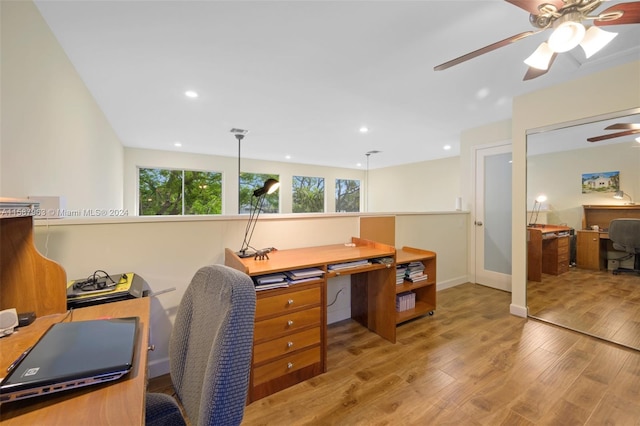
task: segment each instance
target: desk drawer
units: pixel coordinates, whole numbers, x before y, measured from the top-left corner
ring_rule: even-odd
[[[315,345],[320,345],[320,327],[311,329],[289,335],[270,341],[260,344],[255,345],[254,350],[254,365],[280,356],[289,353]]]
[[[280,315],[293,310],[309,306],[318,305],[321,303],[321,289],[319,287],[309,289],[281,294],[274,296],[262,298],[258,299],[256,309],[256,320],[266,316]]]
[[[321,362],[321,352],[320,347],[315,347],[272,362],[264,365],[260,367],[254,368],[253,377],[253,385],[255,386],[291,373],[308,366]]]
[[[255,336],[254,338],[256,342],[273,337],[277,337],[292,333],[307,327],[320,325],[321,311],[319,307],[287,314],[271,319],[259,321],[255,322]]]
[[[568,250],[569,246],[569,238],[567,237],[559,237],[558,240],[558,251],[562,251],[564,249]]]

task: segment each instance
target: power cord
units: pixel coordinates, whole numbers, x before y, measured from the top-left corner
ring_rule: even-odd
[[[343,290],[343,288],[341,288],[336,294],[334,299],[331,303],[326,306],[329,307],[335,304],[339,295]]]

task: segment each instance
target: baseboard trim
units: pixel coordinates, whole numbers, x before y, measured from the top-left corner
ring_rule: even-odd
[[[436,291],[439,291],[454,287],[465,283],[470,282],[467,276],[463,276],[465,277],[460,277],[452,279],[437,283],[436,286]]]

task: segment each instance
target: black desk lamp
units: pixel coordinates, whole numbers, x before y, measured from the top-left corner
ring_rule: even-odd
[[[245,258],[255,256],[255,249],[250,246],[250,241],[257,222],[258,217],[262,209],[266,195],[272,194],[279,188],[280,184],[277,180],[270,178],[265,181],[264,186],[254,191],[253,196],[251,200],[251,204],[249,216],[249,220],[246,227],[244,238],[241,249],[236,254],[241,258]],[[254,250],[252,253],[248,251],[250,248]],[[255,197],[255,204],[253,201]]]

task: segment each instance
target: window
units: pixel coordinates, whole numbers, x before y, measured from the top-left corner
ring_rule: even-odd
[[[292,209],[293,213],[305,213],[324,212],[324,178],[315,177],[293,176],[293,186],[292,184],[293,202]]]
[[[336,179],[335,192],[335,206],[336,212],[360,212],[360,180]]]
[[[279,175],[275,174],[267,174],[247,173],[245,172],[240,174],[240,212],[247,215],[250,211],[253,192],[257,189],[262,188],[266,180],[271,178],[274,179],[279,180]],[[261,212],[264,213],[279,213],[279,191],[274,192],[274,193],[266,195],[264,201]]]
[[[139,215],[189,215],[222,214],[222,174],[217,172],[139,168]]]

